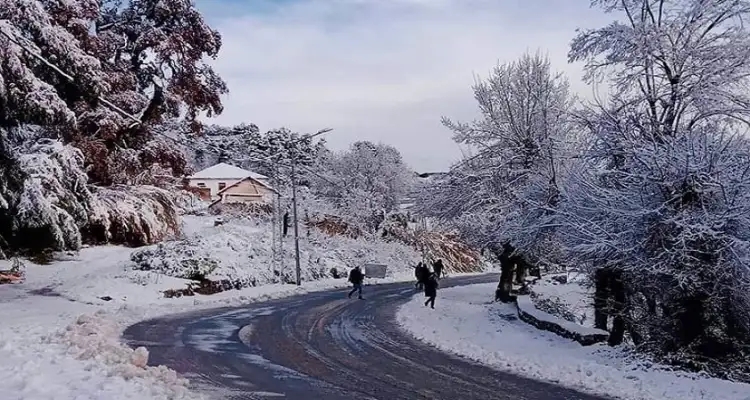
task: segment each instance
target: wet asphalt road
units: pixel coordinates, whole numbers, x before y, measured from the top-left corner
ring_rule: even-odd
[[[366,300],[347,299],[344,289],[304,295],[245,306],[207,310],[145,321],[129,327],[123,336],[131,346],[146,346],[150,353],[149,364],[163,364],[190,378],[193,384],[218,399],[251,399],[332,400],[377,399],[387,400],[410,399],[481,400],[505,399],[520,400],[593,400],[602,398],[501,372],[457,356],[446,354],[413,338],[399,329],[395,316],[396,309],[414,295],[413,283],[364,286]],[[441,283],[442,288],[453,286],[497,281],[496,275],[446,278]],[[440,307],[440,295],[435,306]]]

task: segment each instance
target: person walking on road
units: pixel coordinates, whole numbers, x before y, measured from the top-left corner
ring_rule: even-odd
[[[433,263],[433,271],[436,276],[437,280],[441,279],[444,266],[442,260],[443,259],[439,259]]]
[[[356,292],[358,292],[358,298],[363,300],[362,293],[362,285],[364,277],[364,273],[361,270],[359,266],[357,266],[350,271],[349,276],[349,282],[353,284],[353,288],[348,294],[348,299]]]
[[[418,263],[414,268],[415,280],[416,278],[415,289],[417,290],[421,290],[421,286],[422,281],[421,276],[422,271],[421,268],[421,263]]]
[[[429,304],[432,309],[434,309],[434,305],[437,293],[437,290],[439,285],[438,280],[435,273],[431,273],[425,281],[424,286],[425,295],[427,299],[424,304],[426,306]]]
[[[420,262],[415,269],[415,276],[417,280],[415,287],[418,290],[423,290],[425,282],[430,274],[429,270],[427,266],[424,262]]]

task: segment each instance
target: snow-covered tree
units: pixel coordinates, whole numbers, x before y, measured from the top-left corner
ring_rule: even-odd
[[[153,140],[150,128],[164,118],[183,115],[191,123],[200,111],[210,116],[221,111],[220,96],[227,88],[203,59],[216,56],[221,43],[219,35],[208,27],[190,0],[96,1],[0,0],[0,103],[0,158],[4,167],[0,177],[0,246],[7,250],[32,249],[22,240],[33,236],[39,239],[35,247],[56,249],[77,248],[81,241],[80,229],[92,205],[87,201],[86,175],[99,185],[153,183],[164,175],[180,174],[185,165],[183,153],[174,151],[161,140]],[[28,126],[37,126],[33,133],[20,142],[11,136],[28,131]],[[159,208],[163,201],[155,196],[153,206]],[[99,232],[102,237],[119,237]]]
[[[750,64],[746,61],[750,55],[750,34],[741,19],[750,11],[750,2],[741,0],[711,2],[699,0],[594,0],[592,4],[619,14],[625,22],[616,21],[603,28],[582,31],[573,41],[569,56],[571,61],[586,61],[586,76],[589,81],[611,76],[613,99],[644,116],[628,121],[638,124],[640,130],[657,137],[679,134],[677,129],[689,129],[708,119],[721,117],[744,123],[748,120],[750,96],[746,89],[747,78],[750,73]]]
[[[444,124],[453,131],[456,142],[478,149],[478,153],[454,166],[449,175],[429,187],[418,204],[422,213],[451,221],[473,244],[502,253],[504,243],[511,245],[521,254],[536,261],[546,260],[556,253],[553,239],[555,211],[559,203],[560,178],[566,173],[568,155],[566,151],[571,131],[569,113],[573,99],[569,92],[568,83],[563,75],[553,72],[548,58],[540,54],[526,54],[518,60],[496,67],[487,79],[474,84],[474,94],[480,110],[480,118],[470,123],[456,123],[444,117]]]
[[[293,160],[301,167],[300,176],[305,177],[305,167],[312,166],[318,158],[318,154],[325,148],[325,140],[293,132],[286,128],[275,129],[262,133],[255,124],[242,124],[232,127],[214,125],[204,126],[199,134],[192,133],[184,123],[172,122],[160,126],[160,131],[185,145],[184,150],[188,155],[190,165],[193,170],[200,170],[222,162],[230,163],[279,180],[279,185],[287,186],[290,178],[290,168]]]
[[[0,59],[5,60],[0,67],[0,126],[5,128],[26,123],[50,124],[69,124],[75,121],[76,115],[72,102],[89,100],[93,102],[96,97],[108,89],[100,62],[95,56],[87,52],[69,29],[84,29],[89,22],[98,17],[98,2],[93,0],[67,3],[71,26],[67,27],[55,21],[54,11],[47,6],[51,3],[35,0],[3,0],[0,4]],[[64,69],[76,83],[75,89],[69,80],[55,72],[50,66],[52,62]],[[69,96],[61,92],[62,86],[68,86]]]
[[[383,222],[387,214],[398,210],[400,202],[414,183],[415,175],[406,165],[397,149],[387,145],[361,141],[353,144],[347,152],[323,152],[314,174],[309,174],[310,186],[314,194],[332,203],[344,215],[360,224],[372,232]]]
[[[91,176],[97,182],[107,184],[115,182],[112,175],[120,171],[109,167],[130,161],[133,152],[142,149],[150,139],[149,126],[167,116],[175,117],[183,115],[192,122],[200,111],[210,116],[222,110],[219,96],[227,91],[225,84],[204,61],[205,57],[216,57],[221,44],[220,35],[207,26],[191,0],[93,1],[64,2],[40,0],[3,0],[0,10],[0,52],[4,60],[0,85],[0,119],[3,126],[27,123],[56,127],[66,143],[72,142],[84,152]],[[165,164],[172,166],[176,164],[163,155]]]
[[[169,148],[159,142],[151,144],[151,127],[167,118],[183,117],[192,126],[197,126],[196,118],[200,112],[209,117],[222,111],[220,96],[227,92],[226,85],[204,60],[209,57],[216,57],[221,46],[221,36],[206,24],[192,0],[149,0],[133,1],[109,0],[102,3],[100,16],[95,22],[95,34],[86,36],[87,50],[96,55],[104,67],[108,83],[112,89],[108,95],[111,102],[137,117],[142,123],[134,128],[125,128],[132,122],[118,114],[109,112],[103,115],[105,108],[99,107],[87,113],[97,123],[71,139],[87,154],[96,154],[91,159],[90,175],[99,183],[128,183],[117,179],[119,170],[110,166],[131,162],[134,153],[152,147]],[[158,158],[148,157],[156,153],[147,151],[145,157],[180,175],[184,164],[176,152],[159,152]]]
[[[662,355],[692,354],[725,360],[745,356],[740,343],[750,338],[750,260],[748,250],[750,235],[750,145],[745,138],[750,101],[746,90],[749,72],[750,33],[741,21],[750,14],[750,1],[725,1],[614,0],[592,2],[624,17],[624,22],[615,22],[604,28],[581,32],[573,41],[570,60],[584,60],[590,81],[611,72],[613,93],[609,104],[595,107],[581,114],[580,123],[588,130],[590,146],[564,189],[567,250],[575,262],[592,267],[597,287],[597,326],[607,326],[606,303],[614,317],[611,342],[620,342],[626,329],[635,343]]]

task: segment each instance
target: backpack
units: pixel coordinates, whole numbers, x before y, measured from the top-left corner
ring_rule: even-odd
[[[362,275],[361,271],[360,271],[355,268],[353,268],[349,273],[349,282],[352,283],[359,283],[361,280]]]

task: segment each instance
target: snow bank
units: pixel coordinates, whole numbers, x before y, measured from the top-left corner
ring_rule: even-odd
[[[154,272],[182,279],[208,279],[214,281],[226,280],[239,283],[243,287],[295,281],[294,252],[294,243],[291,235],[283,240],[284,264],[275,263],[273,257],[273,237],[270,225],[264,222],[238,218],[230,220],[219,226],[213,226],[214,218],[197,216],[185,216],[186,226],[184,239],[166,242],[134,252],[132,258],[138,270]],[[409,270],[419,259],[419,254],[412,248],[395,243],[325,235],[313,230],[301,232],[300,245],[300,255],[302,266],[302,281],[310,281],[331,277],[332,268],[343,274],[355,265],[371,262],[387,264],[391,273]]]
[[[590,327],[594,325],[593,288],[586,280],[583,274],[573,272],[560,274],[548,275],[529,286],[534,306],[543,311],[577,324]]]
[[[726,381],[697,374],[674,371],[669,368],[634,358],[625,350],[604,345],[582,346],[575,342],[535,328],[517,319],[516,306],[492,302],[495,284],[482,284],[439,290],[435,311],[425,307],[419,295],[401,307],[396,318],[403,328],[419,339],[443,349],[489,365],[498,369],[587,391],[627,399],[652,400],[750,400],[750,385]]]
[[[77,360],[91,361],[99,366],[103,367],[107,376],[115,376],[134,381],[138,385],[149,389],[151,397],[180,398],[203,398],[188,392],[188,380],[178,377],[176,372],[163,366],[153,367],[147,366],[148,358],[148,351],[143,347],[132,349],[122,344],[119,340],[122,329],[105,311],[100,310],[95,313],[82,315],[65,330],[47,339],[49,343],[62,343],[68,347],[68,354],[72,354]]]
[[[53,296],[32,296],[21,288],[24,284],[6,288],[0,295],[0,312],[3,316],[3,324],[0,328],[0,379],[3,383],[0,387],[0,398],[7,400],[54,400],[61,399],[92,400],[203,399],[203,396],[190,392],[187,387],[188,381],[178,377],[176,373],[164,367],[145,367],[149,355],[145,349],[131,350],[119,342],[121,328],[114,319],[115,315],[95,311],[95,307]],[[84,313],[66,328],[62,328],[74,315]]]

